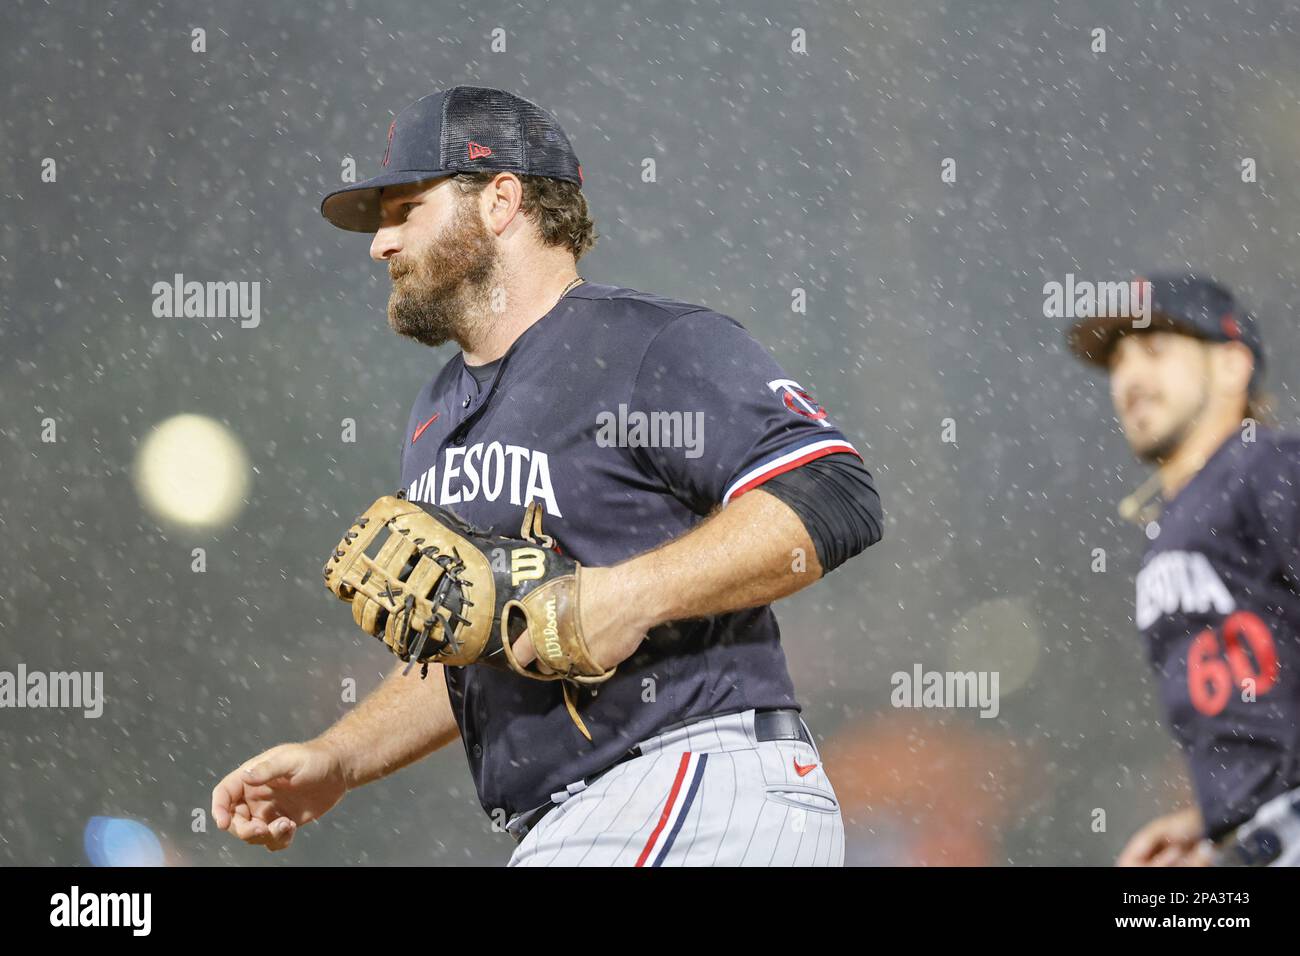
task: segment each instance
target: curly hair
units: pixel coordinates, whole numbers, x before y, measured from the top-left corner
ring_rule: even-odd
[[[564,247],[570,250],[577,261],[594,247],[597,236],[585,197],[577,184],[547,177],[523,175],[518,177],[523,187],[522,209],[526,217],[536,225],[540,238],[544,244]],[[458,173],[453,180],[462,195],[477,195],[499,174],[493,172]]]

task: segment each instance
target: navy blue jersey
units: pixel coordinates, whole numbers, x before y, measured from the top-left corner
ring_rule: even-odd
[[[1217,836],[1249,817],[1266,800],[1300,783],[1300,471],[1300,438],[1260,430],[1253,443],[1233,435],[1165,508],[1137,579],[1136,623],[1146,636],[1149,659],[1158,677],[1168,720],[1189,761],[1195,790],[1210,836]]]
[[[537,499],[545,508],[544,528],[562,551],[589,566],[613,565],[683,535],[714,509],[775,475],[826,454],[857,453],[808,392],[789,377],[739,323],[712,310],[626,289],[585,282],[518,338],[481,388],[459,354],[445,365],[414,402],[402,458],[402,484],[411,499],[447,507],[482,529],[517,537],[526,503]],[[559,682],[541,682],[484,667],[444,668],[450,695],[481,803],[490,815],[531,810],[571,783],[612,765],[633,745],[677,723],[755,708],[797,706],[773,613],[767,606],[657,627],[607,684],[579,692],[579,710],[594,739],[586,741],[567,714]]]

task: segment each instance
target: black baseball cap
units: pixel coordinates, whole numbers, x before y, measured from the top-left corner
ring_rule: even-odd
[[[1135,327],[1135,315],[1089,317],[1078,321],[1067,330],[1068,346],[1077,357],[1087,362],[1106,369],[1113,349],[1122,335],[1144,331],[1174,331],[1210,342],[1243,342],[1255,356],[1255,368],[1251,382],[1252,393],[1262,378],[1265,356],[1263,342],[1254,316],[1244,309],[1229,289],[1214,280],[1191,273],[1153,275],[1132,280],[1149,283],[1150,307],[1150,325],[1145,328]]]
[[[339,228],[359,232],[376,233],[380,222],[379,192],[385,187],[441,178],[469,172],[498,171],[552,178],[582,185],[582,169],[564,131],[550,114],[528,100],[498,89],[459,86],[427,95],[401,111],[390,125],[381,175],[329,192],[321,202],[321,214]]]

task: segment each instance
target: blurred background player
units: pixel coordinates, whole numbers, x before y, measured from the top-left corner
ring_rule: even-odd
[[[1263,427],[1259,405],[1265,352],[1255,321],[1223,286],[1195,275],[1165,275],[1149,278],[1150,322],[1120,316],[1084,318],[1068,330],[1070,349],[1083,360],[1108,370],[1112,402],[1133,454],[1157,468],[1149,481],[1121,504],[1121,514],[1144,525],[1149,542],[1136,583],[1135,623],[1143,634],[1168,724],[1188,758],[1196,804],[1153,820],[1130,839],[1119,857],[1119,865],[1300,864],[1300,583],[1300,438]]]

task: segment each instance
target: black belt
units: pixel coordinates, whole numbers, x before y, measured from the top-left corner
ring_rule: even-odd
[[[816,746],[797,710],[789,709],[758,710],[755,714],[755,730],[757,741],[764,742],[778,740],[797,740]]]
[[[815,743],[796,709],[783,709],[756,710],[754,721],[755,735],[758,742],[765,742],[781,740],[797,740],[807,743],[815,748]],[[540,807],[522,814],[511,824],[512,829],[508,830],[518,843],[558,804],[549,801]],[[642,756],[640,746],[632,748],[611,765],[582,779],[584,789],[592,784],[599,778],[623,763]],[[677,727],[670,727],[660,733],[665,733]]]

